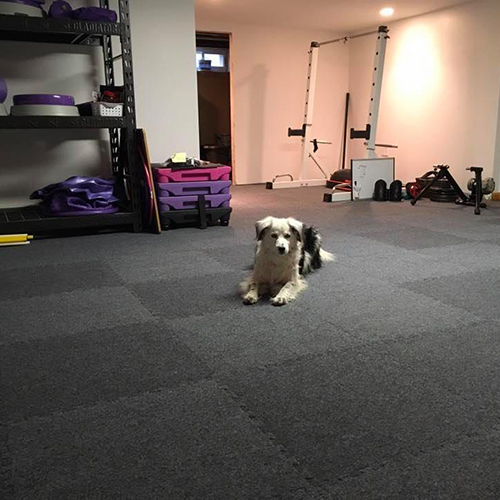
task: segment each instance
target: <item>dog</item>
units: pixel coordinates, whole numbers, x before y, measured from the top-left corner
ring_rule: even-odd
[[[322,266],[324,262],[335,260],[334,256],[321,248],[321,236],[315,228],[306,226],[301,222],[293,218],[277,218],[269,216],[255,223],[257,243],[252,274],[240,285],[244,304],[248,305],[257,303],[262,296],[267,295],[271,296],[271,303],[276,306],[282,306],[297,298],[298,294],[307,288],[304,276]]]

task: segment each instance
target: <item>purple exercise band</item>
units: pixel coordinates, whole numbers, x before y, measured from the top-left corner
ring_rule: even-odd
[[[68,95],[50,94],[25,94],[21,95],[14,95],[13,100],[14,105],[49,105],[70,106],[74,106],[75,102],[74,97]]]

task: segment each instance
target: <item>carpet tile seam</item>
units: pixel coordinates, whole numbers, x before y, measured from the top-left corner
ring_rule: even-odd
[[[375,473],[383,469],[392,463],[397,462],[401,459],[414,459],[420,457],[418,456],[426,455],[453,447],[470,440],[482,437],[488,437],[492,435],[498,435],[500,438],[500,427],[489,431],[479,431],[472,433],[461,434],[457,439],[449,440],[438,445],[418,450],[419,451],[402,451],[384,460],[380,461],[380,467],[369,466],[358,470],[356,474],[347,474],[337,477],[336,481],[340,482],[341,481],[360,478],[366,474],[371,472]],[[332,486],[332,480],[324,479],[321,484]]]
[[[316,488],[320,487],[310,479],[315,476],[309,472],[305,466],[301,465],[298,459],[293,454],[289,453],[285,445],[277,440],[278,439],[271,431],[267,430],[264,422],[258,418],[246,404],[242,402],[240,397],[236,394],[225,384],[221,381],[215,380],[217,384],[227,395],[241,410],[259,431],[272,444],[273,448],[277,449],[280,453],[292,466],[299,476],[303,479],[312,487]],[[326,498],[330,496],[327,491],[323,490],[319,492],[321,496],[320,498]]]
[[[70,408],[50,411],[46,413],[41,414],[13,420],[0,421],[0,426],[15,426],[33,421],[46,419],[58,415],[62,415],[87,409],[91,410],[91,409],[99,407],[103,405],[111,404],[132,399],[138,399],[144,396],[157,394],[163,392],[168,392],[178,390],[183,387],[190,387],[202,382],[217,382],[212,375],[209,375],[195,380],[187,381],[183,381],[168,387],[159,387],[152,390],[148,390],[133,394],[120,396],[113,399],[105,399],[85,404],[76,405]]]

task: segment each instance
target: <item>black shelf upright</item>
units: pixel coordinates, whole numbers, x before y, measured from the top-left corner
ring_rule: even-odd
[[[124,96],[124,116],[119,118],[101,117],[57,117],[45,116],[27,117],[5,116],[0,117],[0,129],[109,129],[112,172],[125,187],[125,192],[129,194],[128,210],[112,214],[75,217],[58,217],[45,214],[37,206],[17,207],[0,210],[0,234],[22,233],[39,234],[68,230],[128,227],[137,232],[142,230],[140,199],[140,165],[136,154],[135,137],[136,122],[130,23],[129,0],[118,0],[119,22],[115,23],[0,15],[0,40],[77,45],[102,46],[106,85],[115,85],[114,62],[121,59],[122,64]],[[112,37],[120,39],[121,54],[113,56]],[[109,0],[99,0],[100,7],[110,8]]]

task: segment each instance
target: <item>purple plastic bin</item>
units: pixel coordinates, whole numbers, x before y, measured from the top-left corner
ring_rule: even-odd
[[[171,196],[169,197],[159,197],[158,200],[161,212],[173,210],[185,210],[196,209],[198,206],[198,196]],[[231,194],[221,194],[217,195],[209,195],[205,196],[206,208],[229,207],[229,203],[231,198]]]
[[[23,94],[21,95],[13,95],[13,101],[14,105],[48,105],[71,106],[75,106],[75,101],[73,96],[66,95],[52,94]]]
[[[225,194],[229,194],[229,190],[231,185],[231,181],[208,181],[204,182],[177,182],[157,183],[158,197],[177,196],[209,195]]]
[[[220,166],[220,167],[205,169],[190,169],[173,171],[169,168],[160,168],[154,169],[155,180],[159,183],[178,182],[196,182],[217,181],[221,180],[228,181],[230,176],[231,167],[227,166]]]

